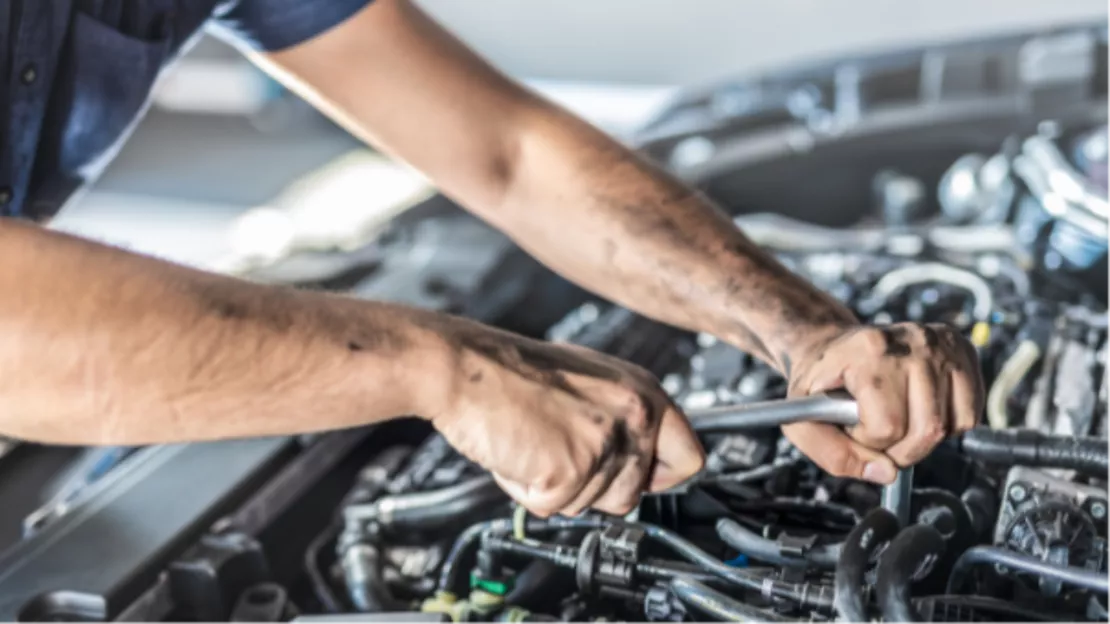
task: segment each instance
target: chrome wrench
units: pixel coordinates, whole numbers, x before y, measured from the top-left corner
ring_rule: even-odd
[[[770,401],[727,405],[688,411],[687,416],[694,430],[701,433],[722,432],[734,432],[772,428],[799,422],[821,422],[849,428],[859,423],[858,403],[847,393],[841,390],[804,397]],[[884,487],[882,493],[882,506],[896,515],[905,527],[910,509],[909,505],[913,474],[912,467],[900,470],[894,482]],[[704,470],[662,493],[683,493],[706,476]]]

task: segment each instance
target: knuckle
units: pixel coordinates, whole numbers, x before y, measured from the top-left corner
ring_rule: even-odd
[[[884,444],[892,444],[898,441],[904,437],[906,432],[905,424],[900,419],[882,418],[866,424],[864,429],[866,433],[867,437]]]
[[[871,328],[859,333],[859,339],[863,347],[870,352],[880,354],[885,352],[887,344],[887,340],[881,331],[875,328]]]
[[[542,473],[532,481],[535,488],[543,492],[549,492],[558,488],[561,483],[565,482],[567,474],[565,472],[557,470],[549,470]]]
[[[938,414],[924,426],[919,436],[921,440],[931,446],[936,444],[943,440],[947,435],[946,427]]]
[[[652,406],[650,400],[638,393],[634,393],[631,398],[628,408],[625,413],[625,424],[630,431],[637,432],[642,431],[648,428],[652,411]]]

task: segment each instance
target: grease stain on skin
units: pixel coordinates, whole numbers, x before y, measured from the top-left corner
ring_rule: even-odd
[[[937,330],[932,327],[926,326],[922,328],[925,345],[930,349],[935,349],[940,343],[940,336]]]
[[[886,344],[883,356],[903,358],[911,355],[912,349],[908,342],[908,330],[901,327],[890,327],[879,330]]]

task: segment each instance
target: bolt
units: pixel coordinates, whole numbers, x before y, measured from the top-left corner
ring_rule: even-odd
[[[1015,482],[1008,490],[1008,494],[1012,501],[1019,503],[1023,501],[1027,498],[1028,492],[1024,485]]]
[[[1106,518],[1107,512],[1106,504],[1100,501],[1095,501],[1090,504],[1090,515],[1096,520],[1102,520]]]

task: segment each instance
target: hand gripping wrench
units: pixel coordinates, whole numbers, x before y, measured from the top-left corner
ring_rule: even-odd
[[[726,405],[688,411],[687,416],[694,430],[700,433],[733,432],[772,428],[799,422],[821,422],[848,428],[859,423],[858,404],[847,392],[836,391],[803,397],[769,401]],[[894,483],[884,486],[882,493],[882,506],[895,514],[905,527],[909,515],[913,473],[911,467],[900,470]],[[664,493],[682,493],[705,476],[702,471],[680,484],[669,489]]]

